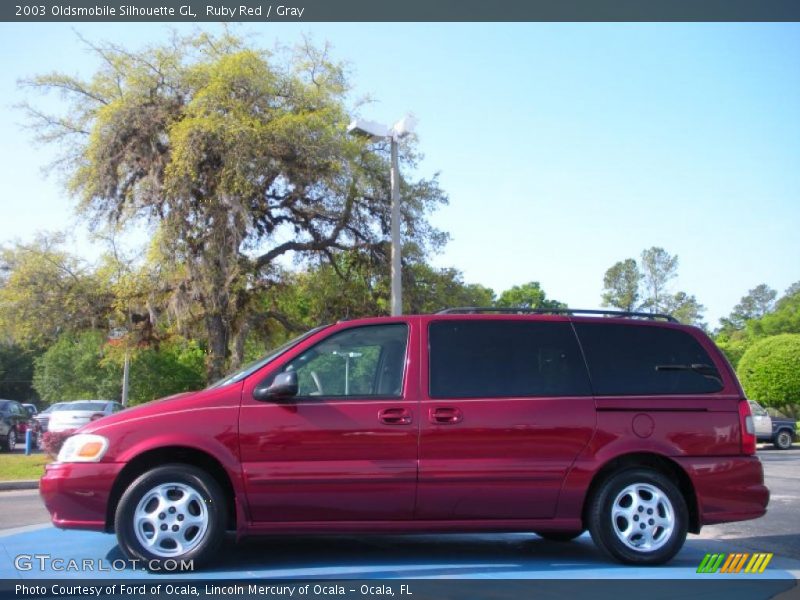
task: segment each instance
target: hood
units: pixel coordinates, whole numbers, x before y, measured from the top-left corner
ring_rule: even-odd
[[[240,394],[231,392],[232,387],[241,387],[241,383],[221,388],[180,393],[125,409],[114,414],[96,420],[76,430],[80,433],[101,433],[119,423],[124,423],[133,419],[140,419],[154,417],[162,414],[186,411],[195,408],[226,403],[238,402]]]

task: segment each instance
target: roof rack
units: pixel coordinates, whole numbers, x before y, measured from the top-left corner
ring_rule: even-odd
[[[574,315],[593,315],[615,317],[634,318],[652,320],[663,320],[674,323],[679,321],[670,315],[655,313],[609,310],[583,309],[550,309],[515,307],[504,308],[494,307],[455,307],[445,309],[435,313],[440,315],[449,314],[477,314],[492,313],[515,314],[548,314],[573,316]]]

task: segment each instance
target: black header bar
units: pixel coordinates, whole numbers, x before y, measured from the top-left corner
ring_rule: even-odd
[[[8,22],[137,22],[514,22],[595,22],[599,21],[634,22],[773,22],[800,21],[800,0],[289,0],[274,2],[270,0],[64,0],[4,0],[0,5],[0,20]]]

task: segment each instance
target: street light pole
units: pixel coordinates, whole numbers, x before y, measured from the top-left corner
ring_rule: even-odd
[[[124,357],[123,374],[121,398],[121,404],[127,407],[128,403],[129,389],[129,380],[130,358],[130,352],[127,346],[127,342],[126,341],[125,359]]]
[[[400,229],[400,193],[398,149],[398,143],[395,135],[391,135],[391,142],[391,316],[398,316],[402,314],[401,254]]]
[[[412,115],[407,115],[390,128],[375,122],[356,119],[348,126],[348,132],[366,137],[374,141],[389,138],[391,150],[391,166],[390,170],[391,186],[391,294],[390,306],[391,316],[402,315],[401,245],[400,232],[400,184],[398,143],[400,139],[412,133],[416,125],[416,120]]]

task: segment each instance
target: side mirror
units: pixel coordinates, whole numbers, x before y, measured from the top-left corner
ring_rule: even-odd
[[[296,371],[281,372],[275,377],[271,385],[263,387],[256,387],[253,391],[253,396],[256,400],[267,401],[296,396],[298,392],[298,380]]]

